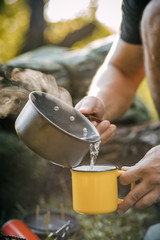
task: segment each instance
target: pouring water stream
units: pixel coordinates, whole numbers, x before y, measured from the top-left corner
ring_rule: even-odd
[[[100,145],[101,141],[98,141],[98,142],[90,144],[90,167],[92,170],[94,166],[99,153]],[[83,137],[85,138],[87,135],[87,128],[83,128]]]

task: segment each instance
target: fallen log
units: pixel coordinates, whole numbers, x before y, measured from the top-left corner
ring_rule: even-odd
[[[72,105],[72,99],[68,91],[64,88],[57,85],[55,78],[51,75],[42,73],[42,72],[30,69],[10,68],[4,69],[6,68],[1,67],[0,72],[0,127],[4,129],[8,130],[14,127],[14,122],[20,112],[27,101],[28,100],[28,96],[31,91],[41,91],[46,92],[55,96],[62,99]]]

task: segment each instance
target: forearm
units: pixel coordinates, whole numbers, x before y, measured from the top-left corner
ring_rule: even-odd
[[[134,98],[136,90],[139,84],[144,76],[143,51],[141,45],[134,45],[126,43],[120,39],[114,43],[110,52],[102,65],[94,77],[88,92],[88,96],[94,96],[99,98],[103,101],[105,109],[104,119],[112,120],[116,120],[124,114],[130,106]]]
[[[104,64],[98,71],[94,78],[88,92],[89,97],[90,96],[95,96],[99,98],[103,101],[105,109],[105,112],[104,119],[113,120],[115,120],[122,116],[127,110],[130,106],[134,98],[136,87],[133,87],[132,81],[128,81],[128,79],[121,71],[111,64],[107,64],[109,65],[107,66]]]

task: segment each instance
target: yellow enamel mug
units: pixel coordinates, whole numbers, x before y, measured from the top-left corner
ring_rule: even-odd
[[[123,200],[118,199],[117,178],[119,176],[125,171],[121,170],[118,170],[116,166],[110,165],[96,165],[92,167],[83,165],[85,166],[79,166],[71,169],[72,177],[72,191],[73,205],[73,209],[77,212],[87,214],[101,214],[108,213],[116,211],[118,204]]]

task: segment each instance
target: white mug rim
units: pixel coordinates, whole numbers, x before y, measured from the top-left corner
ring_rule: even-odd
[[[91,165],[83,165],[75,167],[74,167],[70,170],[77,172],[85,172],[89,173],[98,172],[106,172],[116,170],[118,167],[114,165],[106,164],[101,164],[97,165],[94,165],[92,169],[90,166]]]

